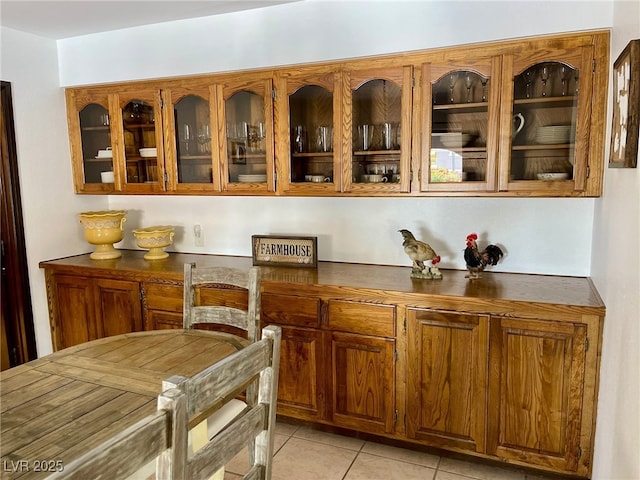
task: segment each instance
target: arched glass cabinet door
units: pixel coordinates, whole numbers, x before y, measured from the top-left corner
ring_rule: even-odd
[[[68,114],[69,137],[73,169],[73,176],[74,188],[77,193],[110,193],[116,190],[116,179],[114,175],[113,137],[112,133],[113,121],[109,111],[109,96],[105,91],[96,89],[67,89],[65,94]]]
[[[340,89],[340,74],[336,72],[319,72],[312,69],[301,75],[293,76],[284,76],[279,79],[278,91],[287,93],[277,100],[278,108],[282,119],[278,138],[279,178],[279,190],[286,193],[293,192],[316,193],[339,191],[341,175],[340,163],[342,147],[340,142],[342,129],[341,118],[335,118],[341,104]]]
[[[113,169],[113,152],[111,142],[110,118],[108,106],[96,103],[90,103],[81,109],[79,113],[79,120],[81,136],[81,147],[83,163],[83,184],[114,184]]]
[[[428,191],[492,191],[495,187],[495,164],[497,156],[497,113],[498,107],[499,59],[495,58],[474,59],[462,64],[448,64],[444,65],[424,64],[422,71],[423,81],[423,140],[421,189]]]
[[[217,166],[217,143],[215,133],[216,127],[214,105],[214,86],[205,84],[186,87],[169,85],[163,91],[165,110],[164,122],[167,126],[164,131],[169,132],[165,139],[165,155],[169,190],[189,192],[219,190],[219,178]]]
[[[224,137],[220,143],[221,157],[225,159],[222,165],[222,189],[252,192],[265,192],[274,190],[273,165],[273,140],[271,80],[269,79],[238,88],[225,87],[219,97],[223,97],[223,113]]]
[[[518,59],[517,57],[505,56],[505,71],[511,71],[510,83],[503,91],[503,110],[501,120],[509,133],[502,137],[501,149],[508,154],[508,161],[502,161],[500,175],[500,189],[511,190],[540,190],[556,192],[578,192],[585,189],[589,151],[589,131],[587,123],[578,124],[577,118],[588,118],[593,76],[589,67],[592,63],[592,49],[588,47],[579,47],[571,50],[549,51],[542,57]]]
[[[350,71],[351,95],[351,142],[350,149],[352,154],[349,172],[344,180],[346,186],[345,190],[356,191],[362,190],[371,192],[408,191],[409,183],[409,156],[411,124],[410,119],[411,89],[411,67],[399,67],[372,71]]]
[[[124,161],[116,161],[116,165],[120,170],[120,176],[124,179],[122,191],[146,193],[165,190],[164,166],[164,158],[162,138],[162,125],[159,90],[149,92],[133,92],[127,95],[118,95],[118,101],[120,118],[119,127],[119,140],[116,155]]]

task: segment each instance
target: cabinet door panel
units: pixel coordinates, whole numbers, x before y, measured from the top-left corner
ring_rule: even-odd
[[[99,337],[142,331],[142,321],[139,284],[135,282],[105,279],[95,279],[96,320]]]
[[[407,435],[411,438],[421,439],[440,446],[450,446],[480,452],[484,451],[488,348],[488,317],[456,313],[409,309],[407,321],[407,375],[408,389],[407,410],[408,414]]]
[[[394,427],[395,407],[395,391],[394,387],[395,369],[395,340],[334,332],[330,340],[331,370],[332,420],[334,424],[372,433],[391,433]]]
[[[491,377],[489,415],[491,428],[488,435],[488,453],[509,459],[515,459],[568,471],[576,471],[579,457],[581,410],[585,361],[586,329],[585,325],[517,319],[492,319],[491,336],[491,366],[498,374]]]
[[[323,348],[323,333],[315,330],[282,326],[282,336],[278,393],[278,413],[297,418],[312,420],[324,419],[325,404],[324,391]]]
[[[55,350],[62,349],[98,338],[95,326],[95,320],[92,288],[90,279],[82,277],[55,275],[54,279],[55,291],[55,309],[54,346]]]

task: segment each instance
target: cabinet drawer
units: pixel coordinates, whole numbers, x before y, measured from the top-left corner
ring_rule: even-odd
[[[183,286],[168,285],[149,283],[144,283],[145,301],[145,305],[147,309],[167,311],[168,312],[173,312],[182,313],[183,309]]]
[[[262,309],[261,316],[263,325],[275,324],[290,325],[308,327],[317,327],[319,322],[319,299],[315,298],[283,295],[271,294],[262,294]]]
[[[395,306],[363,303],[337,300],[330,300],[328,306],[328,321],[327,325],[329,329],[376,336],[395,337]]]

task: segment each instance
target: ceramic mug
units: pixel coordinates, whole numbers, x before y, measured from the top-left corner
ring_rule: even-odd
[[[362,176],[362,179],[364,183],[374,183],[387,182],[387,178],[384,176],[380,174],[366,174]]]
[[[330,177],[326,177],[323,175],[305,175],[305,181],[316,183],[322,183],[329,182],[331,181]]]
[[[103,171],[105,172],[101,172],[101,179],[102,183],[114,183],[114,172],[112,171]]]

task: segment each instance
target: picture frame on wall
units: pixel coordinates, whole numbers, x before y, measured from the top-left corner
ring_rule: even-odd
[[[613,72],[613,113],[609,167],[637,168],[637,163],[640,120],[640,39],[634,39],[628,44],[614,63]]]

